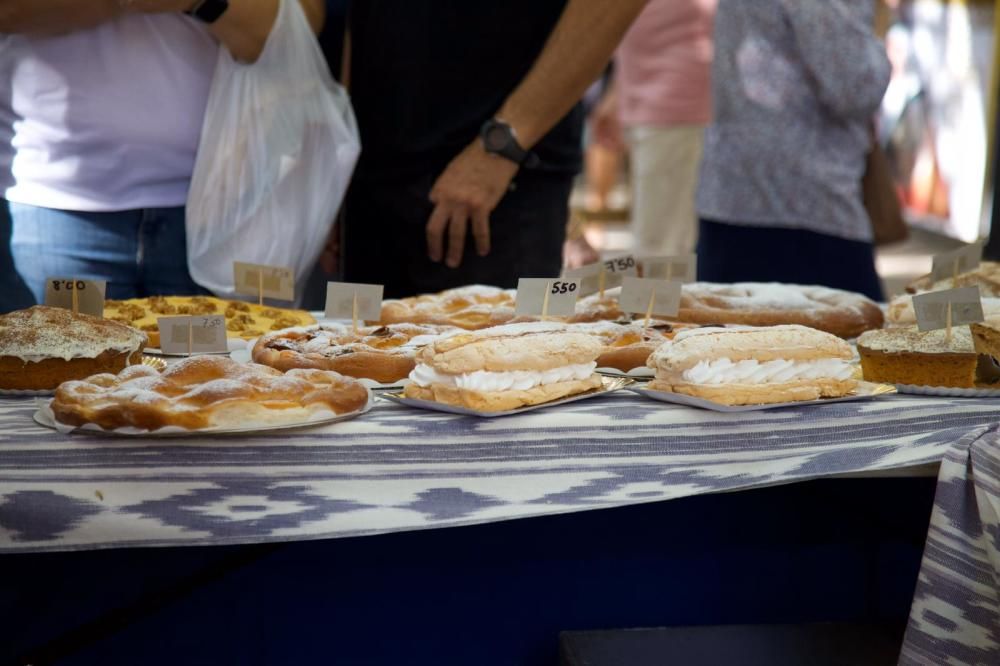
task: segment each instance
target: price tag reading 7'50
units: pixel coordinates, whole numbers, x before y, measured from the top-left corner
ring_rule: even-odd
[[[570,316],[575,313],[576,303],[580,290],[580,279],[552,278],[520,278],[518,284],[515,313],[519,315]]]
[[[579,268],[566,270],[563,274],[565,278],[577,278],[581,280],[579,297],[585,296],[621,285],[623,276],[637,276],[637,262],[633,256],[629,255],[583,266]]]
[[[163,317],[157,319],[160,336],[161,351],[166,354],[223,353],[228,351],[225,316],[220,315]]]

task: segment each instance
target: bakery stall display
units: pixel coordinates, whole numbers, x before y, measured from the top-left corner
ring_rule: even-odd
[[[366,326],[355,330],[349,325],[329,324],[303,328],[295,328],[268,334],[258,339],[250,353],[254,361],[284,371],[300,368],[331,370],[347,376],[370,379],[383,383],[397,382],[407,377],[415,366],[415,355],[420,348],[442,333],[460,330],[452,327],[429,324],[401,324]]]
[[[1000,297],[1000,262],[983,261],[973,270],[958,274],[955,278],[934,281],[930,274],[921,277],[908,284],[905,290],[910,293],[921,293],[929,291],[936,291],[953,288],[975,286],[979,287],[982,297]]]
[[[129,326],[84,314],[74,314],[71,310],[41,306],[35,306],[0,316],[0,390],[15,390],[44,391],[54,389],[64,381],[79,379],[100,373],[117,372],[140,360],[148,339],[145,334]]]
[[[596,360],[605,347],[598,338],[586,333],[568,331],[564,325],[543,322],[501,325],[487,330],[443,336],[424,347],[417,355],[417,364],[404,391],[406,398],[438,402],[480,411],[504,411],[547,402],[599,389],[603,386],[601,377],[595,373]]]
[[[104,316],[108,319],[129,325],[146,333],[149,337],[151,347],[158,348],[160,344],[157,318],[162,317],[192,315],[225,315],[228,337],[249,340],[273,331],[299,326],[315,325],[316,321],[307,311],[279,308],[233,300],[227,300],[209,296],[154,296],[150,297],[106,301]]]
[[[722,405],[755,405],[842,397],[854,391],[858,385],[851,346],[836,335],[798,325],[730,329],[701,328],[682,331],[655,351],[647,363],[657,372],[647,388],[702,398]]]
[[[468,330],[477,330],[506,323],[514,317],[516,291],[483,285],[470,285],[436,293],[383,301],[380,324],[409,323],[451,326]]]
[[[965,326],[953,327],[949,336],[946,329],[919,331],[915,325],[866,332],[858,338],[857,347],[865,380],[894,384],[934,387],[973,388],[977,385],[978,357],[969,327]]]
[[[150,432],[172,427],[188,430],[267,427],[306,423],[327,417],[359,412],[368,404],[369,392],[359,381],[331,371],[298,369],[285,373],[262,365],[239,363],[226,357],[200,356],[187,358],[169,366],[161,372],[144,365],[131,366],[116,374],[106,373],[63,383],[57,388],[51,407],[55,421],[65,426],[78,427],[93,425],[105,430],[129,428]]]
[[[732,324],[752,326],[768,326],[795,324],[827,332],[842,338],[853,338],[868,330],[881,328],[885,318],[879,305],[861,294],[825,287],[775,283],[741,283],[727,284],[696,282],[683,285],[680,308],[676,320],[707,325],[716,324]]]
[[[595,336],[600,340],[604,347],[597,361],[597,368],[612,368],[626,373],[637,368],[644,368],[649,357],[658,347],[675,336],[680,331],[696,327],[698,325],[652,320],[648,327],[641,322],[619,321],[600,321],[585,323],[568,324],[566,331],[581,332]]]

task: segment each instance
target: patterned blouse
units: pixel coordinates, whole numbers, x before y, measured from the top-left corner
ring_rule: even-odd
[[[804,229],[854,240],[867,241],[872,238],[869,218],[862,204],[860,184],[870,143],[870,123],[889,81],[890,67],[884,46],[871,32],[873,0],[720,0],[715,25],[715,58],[712,70],[714,117],[707,131],[697,199],[699,217],[732,224]]]

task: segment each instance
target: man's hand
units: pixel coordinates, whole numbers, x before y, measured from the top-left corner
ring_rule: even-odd
[[[435,206],[426,227],[428,254],[432,261],[439,262],[444,255],[444,237],[447,229],[448,244],[445,264],[454,269],[460,265],[470,222],[477,251],[480,256],[486,256],[490,250],[489,216],[503,197],[519,167],[509,159],[485,152],[480,140],[477,139],[452,160],[434,184],[429,197]]]

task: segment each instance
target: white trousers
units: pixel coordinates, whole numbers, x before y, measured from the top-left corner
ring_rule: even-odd
[[[643,255],[677,255],[693,252],[697,239],[697,219],[695,207],[695,196],[699,166],[702,154],[704,127],[699,125],[680,126],[635,126],[627,129],[630,160],[630,176],[632,189],[631,222],[635,253]]]

